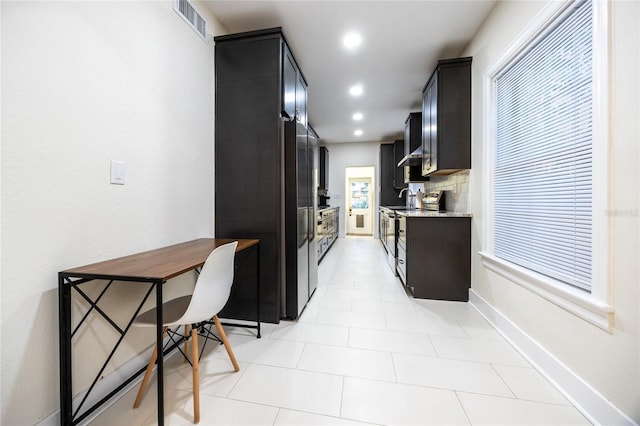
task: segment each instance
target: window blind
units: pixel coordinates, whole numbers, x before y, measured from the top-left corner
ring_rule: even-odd
[[[592,145],[593,138],[592,79],[593,12],[591,1],[584,1],[575,5],[545,34],[506,67],[495,79],[496,97],[496,149],[494,183],[494,254],[500,258],[590,292],[592,279]]]

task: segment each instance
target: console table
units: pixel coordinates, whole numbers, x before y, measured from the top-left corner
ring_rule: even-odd
[[[92,406],[82,410],[84,405],[138,314],[154,289],[156,298],[157,314],[156,341],[159,348],[163,348],[162,323],[162,289],[167,280],[200,267],[204,264],[209,254],[217,247],[238,240],[237,253],[255,246],[259,266],[259,239],[226,239],[204,238],[166,247],[63,271],[58,273],[59,297],[59,328],[61,425],[76,425],[129,384],[145,370],[146,366],[139,370]],[[77,407],[73,407],[72,370],[72,338],[92,312],[99,315],[113,327],[120,336],[83,398]],[[100,300],[114,282],[125,282],[131,285],[147,285],[148,289],[133,315],[124,328],[116,324],[103,309],[97,305]],[[159,350],[157,362],[157,392],[158,426],[164,425],[163,359],[165,354],[174,349],[180,340],[165,350]],[[72,329],[71,307],[72,299],[72,289],[88,303],[90,308]],[[106,286],[94,300],[82,290],[81,285],[94,280],[106,280]],[[260,338],[260,286],[258,273],[256,278],[257,306],[257,321],[255,326],[239,325],[257,329],[257,337]]]

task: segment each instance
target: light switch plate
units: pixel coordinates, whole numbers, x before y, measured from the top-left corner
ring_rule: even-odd
[[[111,165],[110,182],[111,184],[124,185],[125,183],[125,161],[119,161],[111,160]]]

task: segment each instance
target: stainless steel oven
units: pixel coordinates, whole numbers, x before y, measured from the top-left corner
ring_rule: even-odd
[[[396,272],[396,260],[397,256],[396,235],[396,215],[394,211],[388,215],[388,221],[386,231],[386,237],[385,242],[387,250],[387,257],[388,263],[395,276]]]
[[[380,239],[386,251],[387,249],[388,252],[387,243],[387,238],[388,232],[387,232],[389,220],[389,218],[388,214],[386,210],[380,210],[380,219],[379,217],[380,223],[380,231],[379,229],[380,235]]]

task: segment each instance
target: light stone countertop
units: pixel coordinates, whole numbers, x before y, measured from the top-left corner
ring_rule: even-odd
[[[423,217],[427,218],[432,217],[443,217],[441,218],[450,217],[470,217],[474,216],[470,213],[465,213],[442,211],[414,210],[396,210],[395,213],[400,216],[413,217]]]

